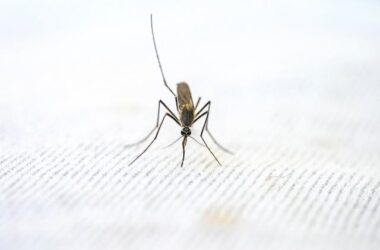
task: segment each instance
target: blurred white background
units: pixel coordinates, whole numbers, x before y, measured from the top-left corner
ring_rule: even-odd
[[[326,85],[326,79],[321,83],[314,80],[324,74],[331,79],[331,72],[338,72],[347,79],[336,79],[343,85],[353,82],[359,86],[375,79],[379,62],[379,1],[316,1],[312,2],[296,1],[236,1],[232,3],[216,1],[139,1],[23,1],[1,2],[0,50],[1,100],[3,104],[31,104],[44,100],[52,105],[48,108],[62,105],[69,106],[119,105],[123,107],[148,103],[155,106],[157,97],[170,97],[163,88],[152,46],[149,23],[149,13],[154,14],[158,45],[167,77],[173,87],[176,82],[186,80],[192,85],[194,96],[202,95],[219,103],[229,101],[217,99],[220,93],[228,92],[232,96],[238,96],[244,106],[252,91],[257,91],[270,85],[279,91],[291,91],[288,82],[306,82],[304,86]],[[369,77],[363,84],[362,75]]]

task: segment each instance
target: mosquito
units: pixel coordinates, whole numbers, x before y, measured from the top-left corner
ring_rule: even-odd
[[[151,31],[155,52],[160,70],[163,81],[164,84],[174,97],[178,114],[178,116],[160,99],[158,103],[158,109],[156,125],[144,138],[137,142],[127,146],[133,146],[138,145],[144,142],[156,131],[154,138],[140,154],[136,156],[134,160],[128,165],[130,166],[137,160],[147,151],[157,138],[166,117],[171,118],[175,123],[181,127],[181,137],[176,140],[175,143],[182,138],[182,156],[181,167],[183,166],[185,158],[185,149],[188,137],[194,140],[201,145],[206,147],[218,164],[222,167],[222,165],[216,156],[212,151],[206,142],[203,136],[204,132],[207,132],[214,143],[221,149],[229,154],[233,154],[233,153],[218,143],[208,128],[208,124],[210,112],[211,101],[208,101],[203,107],[198,110],[198,107],[202,97],[199,97],[194,107],[194,105],[189,85],[185,82],[179,82],[177,85],[177,96],[169,86],[165,78],[156,43],[153,26],[153,18],[151,13],[150,17]],[[202,144],[191,136],[191,126],[204,116],[205,118],[200,136],[204,144]],[[160,112],[162,106],[167,110],[160,123]]]

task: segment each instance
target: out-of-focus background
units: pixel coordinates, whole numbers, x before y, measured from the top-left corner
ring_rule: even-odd
[[[380,2],[374,0],[352,1],[235,1],[231,2],[209,1],[31,1],[16,0],[0,3],[0,249],[207,249],[377,249],[380,243],[380,17]],[[210,130],[221,143],[236,153],[232,156],[224,153],[205,137],[224,166],[220,168],[206,149],[189,140],[184,168],[179,167],[182,153],[180,143],[164,148],[180,135],[180,128],[167,121],[155,145],[132,166],[127,166],[144,147],[127,148],[123,147],[145,136],[155,123],[158,99],[162,99],[175,111],[174,99],[163,85],[154,52],[150,30],[149,13],[153,13],[156,39],[167,80],[174,90],[176,82],[185,80],[190,84],[194,100],[201,95],[203,103],[211,99]],[[201,122],[193,130],[194,137],[200,134]]]

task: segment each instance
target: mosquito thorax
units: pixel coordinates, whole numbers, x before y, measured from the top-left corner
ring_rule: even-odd
[[[181,135],[186,136],[190,136],[191,135],[191,131],[189,127],[184,127],[181,131]]]

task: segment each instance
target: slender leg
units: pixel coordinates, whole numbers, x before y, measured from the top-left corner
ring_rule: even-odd
[[[175,116],[174,118],[171,114],[167,113],[166,113],[163,118],[159,126],[154,138],[153,139],[147,147],[129,164],[129,166],[133,164],[137,159],[145,153],[157,138],[158,135],[160,131],[162,125],[166,117],[167,116],[168,116],[174,120],[176,122],[177,122]]]
[[[195,121],[193,123],[197,120],[197,118],[205,108],[211,104],[211,103],[209,100],[200,110],[196,112],[195,117]]]
[[[209,135],[215,144],[221,149],[227,153],[233,155],[234,153],[221,145],[214,137],[211,133],[208,128],[208,124],[206,124],[206,131]]]
[[[145,137],[138,141],[132,144],[125,145],[125,147],[130,147],[138,145],[142,143],[148,139],[154,131],[158,128],[159,124],[160,112],[161,105],[163,105],[170,114],[171,115],[174,117],[177,124],[180,125],[178,118],[175,115],[162,100],[159,100],[158,105],[158,110],[156,124],[155,126]]]
[[[164,147],[163,146],[163,150],[164,148],[168,148],[175,144],[176,142],[180,140],[183,136],[181,136],[175,140],[171,143]]]
[[[195,106],[195,111],[197,109],[201,99],[201,97],[199,97]]]
[[[196,113],[194,123],[204,115],[207,113],[206,124],[205,130],[209,135],[215,144],[221,149],[227,153],[232,154],[234,153],[232,152],[221,145],[214,137],[211,133],[208,128],[208,116],[210,112],[210,110],[211,102],[209,101]],[[200,112],[204,110],[207,106],[207,111],[203,112],[205,113],[200,114]]]
[[[190,135],[189,137],[201,146],[204,147],[206,146],[200,142]]]
[[[203,135],[206,125],[208,121],[209,113],[209,111],[206,111],[200,115],[197,119],[197,120],[205,115],[206,115],[206,118],[204,123],[203,126],[200,136],[201,138],[208,150],[212,155],[220,166],[222,166],[222,165],[219,161],[206,142],[203,137]]]
[[[177,112],[179,112],[178,105],[178,99],[179,98],[175,97],[176,108]]]

